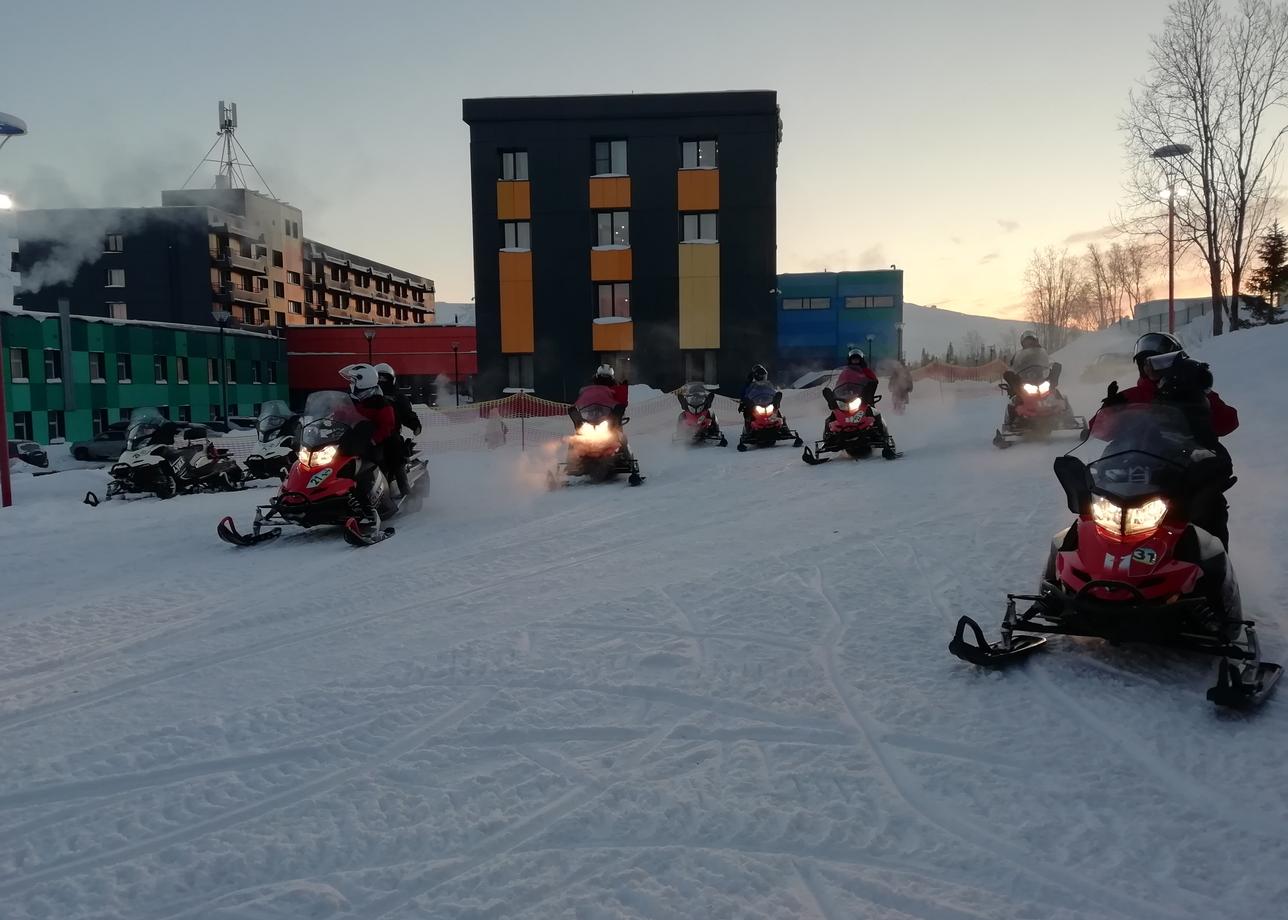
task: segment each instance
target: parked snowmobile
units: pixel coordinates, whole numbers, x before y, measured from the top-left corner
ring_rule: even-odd
[[[256,429],[259,448],[244,461],[248,473],[252,479],[284,478],[295,458],[299,418],[291,412],[287,403],[282,400],[271,400],[263,404],[257,418]]]
[[[1055,431],[1072,430],[1085,434],[1086,418],[1074,415],[1068,400],[1057,389],[1060,367],[1059,363],[1049,366],[1035,365],[1023,368],[1009,380],[997,385],[1009,397],[1002,427],[995,432],[994,445],[1002,450],[1016,442],[1029,438],[1045,438]]]
[[[230,516],[220,520],[217,531],[221,539],[238,546],[252,546],[278,537],[285,523],[306,528],[318,526],[341,526],[346,541],[354,545],[368,545],[393,535],[394,531],[382,523],[404,508],[412,508],[422,497],[417,486],[429,474],[424,460],[412,457],[406,469],[411,490],[407,496],[392,497],[388,482],[370,451],[371,424],[358,410],[349,394],[338,391],[324,391],[310,394],[301,421],[300,445],[295,461],[277,495],[270,502],[257,508],[250,535],[240,534]]]
[[[167,420],[154,406],[133,410],[127,432],[125,450],[109,470],[111,478],[106,493],[106,499],[125,494],[155,494],[158,498],[167,499],[177,494],[201,491],[229,491],[242,488],[243,472],[226,451],[216,449],[209,440],[205,428],[189,426]]]
[[[1037,595],[1009,595],[999,641],[988,645],[978,624],[968,616],[961,617],[948,649],[957,657],[986,667],[1010,664],[1045,644],[1044,634],[1064,634],[1163,645],[1216,656],[1219,661],[1217,681],[1206,696],[1217,705],[1238,707],[1259,704],[1276,685],[1283,668],[1262,660],[1253,621],[1244,620],[1234,570],[1220,541],[1190,521],[1190,507],[1209,490],[1225,491],[1233,484],[1228,456],[1202,445],[1185,410],[1174,403],[1108,405],[1096,420],[1096,432],[1112,432],[1112,439],[1099,458],[1087,464],[1071,454],[1056,459],[1055,470],[1077,522],[1055,535]]]
[[[688,383],[676,394],[682,410],[677,422],[676,432],[673,440],[687,442],[694,445],[714,442],[723,447],[729,443],[720,428],[715,414],[711,407],[716,391],[708,388],[704,383]]]
[[[778,441],[793,440],[793,446],[800,447],[804,443],[797,432],[789,427],[781,411],[782,393],[766,380],[751,382],[745,393],[741,405],[744,418],[744,427],[737,446],[739,452],[747,451],[749,445],[759,447],[774,446]]]
[[[583,395],[569,411],[575,433],[569,437],[566,459],[548,474],[548,484],[552,490],[569,483],[570,479],[581,478],[591,482],[603,482],[627,473],[629,485],[638,486],[643,482],[638,463],[626,444],[622,428],[630,421],[622,414],[621,407],[611,405],[598,395]],[[586,388],[596,391],[604,388]]]
[[[853,458],[868,457],[874,449],[880,448],[882,456],[889,461],[901,456],[879,413],[874,410],[874,403],[881,401],[881,396],[875,395],[876,381],[865,384],[850,382],[840,384],[835,389],[823,388],[823,395],[831,412],[825,422],[823,439],[816,442],[814,448],[805,447],[801,458],[808,464],[815,465],[827,462],[832,458],[820,456],[825,453],[843,451]]]

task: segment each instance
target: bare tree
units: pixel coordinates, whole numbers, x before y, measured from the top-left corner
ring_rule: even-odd
[[[1153,290],[1149,283],[1150,276],[1157,264],[1158,258],[1154,248],[1142,241],[1135,241],[1122,245],[1115,245],[1112,258],[1113,269],[1118,278],[1125,303],[1125,307],[1114,320],[1122,319],[1128,309],[1153,298]]]
[[[1070,256],[1067,250],[1056,250],[1053,246],[1034,252],[1026,269],[1025,280],[1028,296],[1027,319],[1041,328],[1044,341],[1049,349],[1054,350],[1062,347],[1076,318],[1075,314],[1084,287],[1077,258]]]
[[[1220,138],[1221,192],[1225,200],[1223,214],[1225,221],[1223,259],[1230,278],[1230,329],[1239,328],[1238,306],[1245,272],[1253,255],[1257,239],[1263,229],[1273,190],[1279,147],[1288,125],[1267,126],[1266,119],[1288,99],[1288,8],[1273,5],[1269,0],[1241,0],[1236,16],[1229,25],[1225,43],[1226,77],[1230,101],[1229,130]]]
[[[1134,229],[1165,233],[1159,225],[1160,199],[1165,205],[1167,192],[1160,194],[1159,185],[1166,179],[1174,193],[1179,241],[1194,248],[1207,266],[1213,304],[1213,335],[1222,334],[1222,264],[1224,219],[1222,192],[1222,140],[1229,126],[1231,104],[1222,52],[1227,26],[1219,0],[1173,0],[1162,32],[1153,38],[1150,71],[1129,99],[1129,109],[1123,120],[1131,166],[1131,205],[1141,216]],[[1164,177],[1152,155],[1160,146],[1186,145],[1190,152],[1173,160],[1175,172]]]

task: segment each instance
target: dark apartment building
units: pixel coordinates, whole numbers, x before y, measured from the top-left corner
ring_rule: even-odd
[[[703,380],[736,391],[752,363],[771,361],[776,349],[776,171],[780,124],[774,91],[675,94],[473,99],[463,101],[463,118],[470,125],[476,312],[479,364],[476,395],[491,396],[505,389],[528,388],[547,398],[570,400],[600,362],[609,362],[632,381],[670,389],[687,380]]]
[[[394,290],[407,290],[407,296],[370,312],[322,309],[315,285],[306,287],[305,276],[316,276],[326,252],[338,252],[304,238],[302,211],[292,205],[245,188],[163,190],[161,207],[133,208],[28,210],[17,213],[18,265],[25,285],[34,289],[17,294],[17,305],[30,310],[57,313],[59,300],[67,299],[72,312],[79,315],[208,326],[216,324],[215,314],[227,313],[230,325],[261,330],[322,322],[432,322],[432,281],[345,253],[344,260],[358,262],[404,279]]]
[[[304,250],[304,322],[308,325],[367,323],[382,324],[425,324],[434,322],[434,281],[312,240],[306,240]]]

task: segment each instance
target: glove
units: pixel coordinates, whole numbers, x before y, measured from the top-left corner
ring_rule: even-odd
[[[1107,388],[1107,395],[1101,402],[1102,407],[1106,407],[1126,404],[1128,401],[1125,396],[1120,394],[1117,381],[1112,381]]]

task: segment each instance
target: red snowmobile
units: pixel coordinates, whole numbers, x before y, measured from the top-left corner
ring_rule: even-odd
[[[842,383],[834,389],[824,388],[822,392],[831,413],[825,422],[824,438],[816,442],[813,449],[805,447],[801,458],[808,464],[815,465],[827,462],[832,458],[820,456],[828,452],[844,452],[855,459],[869,456],[875,448],[880,448],[883,457],[890,461],[901,456],[881,417],[872,406],[882,398],[874,393],[876,381],[866,383],[850,382]]]
[[[795,447],[801,447],[803,442],[798,433],[789,427],[780,409],[782,394],[768,381],[756,381],[749,386],[741,402],[741,408],[744,418],[744,427],[737,446],[738,451],[745,452],[749,445],[759,447],[774,446],[778,441],[792,440]]]
[[[684,441],[694,445],[714,442],[723,448],[729,443],[720,428],[715,414],[711,407],[716,392],[701,383],[689,383],[676,394],[682,410],[678,419],[674,441]]]
[[[638,463],[627,445],[622,428],[630,421],[623,414],[624,406],[615,403],[611,388],[604,386],[590,386],[585,388],[569,412],[574,428],[574,434],[568,438],[566,459],[548,474],[548,486],[553,490],[575,478],[582,478],[591,482],[604,482],[622,474],[628,475],[629,486],[638,486],[643,482]]]
[[[223,517],[216,530],[221,539],[236,546],[254,546],[280,536],[283,523],[308,528],[319,526],[341,526],[347,543],[367,546],[394,534],[393,528],[383,527],[383,521],[422,498],[416,487],[428,474],[426,462],[413,456],[406,469],[410,494],[392,498],[388,481],[376,462],[369,458],[371,424],[358,410],[349,394],[337,391],[322,391],[309,396],[301,422],[300,445],[295,461],[275,497],[267,504],[257,508],[250,535],[239,533],[231,517]]]
[[[1057,386],[1061,368],[1057,362],[1048,367],[1037,365],[1024,368],[1017,373],[1008,372],[1009,380],[997,385],[1008,397],[1007,410],[1002,427],[995,432],[993,444],[1002,450],[1016,442],[1029,438],[1045,438],[1055,431],[1074,430],[1086,435],[1086,421],[1084,417],[1074,415],[1067,399],[1060,392]]]
[[[1088,464],[1071,454],[1055,460],[1055,472],[1077,521],[1055,535],[1037,595],[1009,595],[999,641],[988,645],[978,624],[968,616],[961,617],[948,649],[959,658],[984,666],[1008,665],[1041,647],[1050,633],[1168,646],[1215,656],[1219,662],[1216,684],[1208,690],[1207,699],[1221,706],[1244,707],[1258,704],[1271,692],[1283,671],[1279,665],[1262,661],[1254,623],[1244,619],[1235,574],[1222,542],[1191,521],[1191,507],[1233,485],[1228,456],[1206,445],[1215,441],[1195,437],[1194,416],[1179,404],[1159,403],[1106,406],[1095,421],[1095,434],[1112,438],[1100,457]]]

